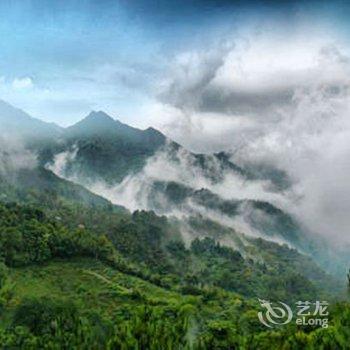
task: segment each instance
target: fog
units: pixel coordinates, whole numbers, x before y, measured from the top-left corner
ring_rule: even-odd
[[[37,163],[36,160],[36,156],[24,147],[23,143],[19,140],[15,140],[14,138],[10,138],[3,136],[0,139],[0,175],[4,176],[11,175],[15,171],[23,169],[30,169],[35,167]]]
[[[219,200],[257,200],[268,201],[279,207],[287,208],[295,195],[292,191],[276,191],[269,180],[249,180],[240,173],[231,169],[224,170],[218,158],[212,155],[204,155],[205,167],[200,166],[194,154],[181,147],[175,149],[170,142],[148,159],[145,166],[139,173],[126,176],[122,182],[114,185],[108,185],[102,180],[97,181],[85,178],[79,175],[66,172],[67,164],[73,161],[77,153],[77,146],[73,147],[72,150],[57,154],[53,163],[46,166],[58,175],[83,185],[93,192],[106,198],[115,204],[121,205],[132,211],[140,209],[153,210],[158,214],[178,218],[182,223],[182,233],[187,243],[198,235],[186,225],[186,220],[192,216],[197,216],[214,221],[225,227],[231,228],[235,233],[243,233],[249,237],[269,239],[278,243],[289,243],[280,236],[268,235],[251,225],[249,216],[254,210],[254,216],[266,222],[269,218],[250,206],[246,201],[238,205],[238,213],[226,214],[217,208],[211,208],[192,194],[205,188],[215,195],[219,196]],[[190,194],[179,203],[174,202],[163,190],[156,187],[156,183],[177,183],[190,190]],[[230,237],[220,237],[221,242],[234,246],[234,235]]]
[[[150,159],[140,173],[126,177],[122,183],[110,188],[102,182],[88,183],[91,190],[133,210],[140,208],[150,209],[148,198],[154,181],[175,181],[195,189],[206,188],[225,199],[255,199],[267,201],[292,214],[311,232],[326,238],[334,244],[350,243],[350,219],[348,213],[350,206],[350,186],[347,181],[350,176],[350,59],[343,45],[331,35],[311,32],[305,37],[306,27],[292,33],[286,42],[284,35],[274,34],[268,30],[253,31],[233,40],[222,40],[219,45],[182,52],[169,59],[168,75],[162,78],[154,92],[155,101],[145,113],[151,124],[185,147],[178,152],[177,162],[172,161],[167,150],[163,150]],[[263,164],[286,171],[291,181],[291,187],[284,191],[272,191],[269,180],[249,181],[232,172],[223,172],[210,154],[222,150],[230,151],[233,162],[243,167]],[[185,150],[208,153],[207,161],[219,181],[212,182],[202,170],[194,166],[191,153]],[[56,159],[54,171],[60,174],[59,168],[67,155],[60,155],[61,159]],[[74,179],[83,182],[87,180]]]
[[[350,61],[348,52],[343,44],[330,35],[316,35],[312,31],[306,36],[294,31],[286,41],[282,34],[272,34],[268,30],[248,35],[243,40],[236,40],[228,52],[204,50],[192,50],[174,58],[167,82],[163,87],[158,99],[152,110],[154,123],[169,136],[193,151],[208,152],[231,149],[235,163],[242,164],[270,164],[286,171],[292,179],[293,187],[285,200],[260,190],[262,184],[247,184],[241,194],[260,197],[264,194],[266,200],[278,201],[279,205],[293,213],[315,234],[320,234],[336,244],[350,243],[350,220],[348,214],[350,207],[350,186],[347,180],[350,176],[350,73]],[[222,60],[208,58],[222,55]],[[237,194],[224,189],[223,193]],[[229,187],[233,180],[227,182]]]

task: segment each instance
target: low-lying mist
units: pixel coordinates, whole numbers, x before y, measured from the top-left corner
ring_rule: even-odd
[[[23,169],[27,169],[34,168],[37,164],[36,156],[26,148],[21,141],[6,137],[2,136],[0,139],[0,175],[5,176],[11,175],[15,171]]]
[[[185,220],[193,216],[199,216],[213,221],[249,236],[265,238],[281,243],[288,243],[288,241],[272,233],[268,236],[249,222],[249,216],[253,209],[244,201],[249,200],[262,201],[271,203],[278,207],[286,209],[294,199],[294,193],[289,190],[277,191],[269,180],[248,179],[246,174],[223,166],[222,162],[216,155],[200,155],[200,162],[198,162],[198,156],[180,147],[175,148],[169,143],[148,159],[142,171],[135,174],[129,174],[121,182],[114,185],[109,185],[103,180],[93,180],[72,174],[67,175],[66,166],[73,161],[77,153],[77,148],[56,155],[53,164],[46,166],[58,175],[83,185],[93,192],[106,198],[115,204],[121,205],[132,211],[139,209],[154,210],[157,214],[175,217],[181,220]],[[207,201],[233,202],[234,210],[225,213],[215,204],[211,208]],[[167,193],[169,183],[174,187],[171,193]],[[255,218],[259,215],[258,210],[254,209]],[[206,195],[211,198],[204,199]],[[237,208],[234,207],[237,201]]]
[[[222,54],[220,50],[195,50],[186,52],[186,60],[179,63],[174,59],[169,75],[169,83],[161,94],[156,106],[152,111],[157,127],[169,136],[189,149],[204,152],[223,150],[232,150],[234,162],[242,166],[253,164],[269,164],[285,171],[293,182],[292,191],[299,200],[278,203],[295,215],[313,232],[340,246],[350,242],[350,219],[348,214],[350,206],[350,188],[348,180],[350,176],[350,57],[340,43],[323,36],[306,40],[304,33],[288,42],[288,49],[278,45],[271,47],[271,38],[263,31],[244,38],[247,45],[240,46],[238,41],[229,53]],[[217,65],[207,58],[213,56],[222,57]],[[300,63],[295,66],[291,62]]]

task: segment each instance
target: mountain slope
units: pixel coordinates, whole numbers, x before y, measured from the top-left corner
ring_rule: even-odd
[[[334,306],[330,309],[329,329],[311,326],[297,327],[292,324],[270,330],[264,327],[257,321],[256,316],[260,309],[256,300],[243,298],[235,293],[209,289],[201,295],[190,295],[160,287],[153,284],[117,271],[94,260],[85,259],[69,261],[55,261],[43,266],[32,266],[9,271],[8,283],[15,283],[18,288],[13,291],[11,301],[16,307],[4,309],[4,317],[0,329],[0,343],[6,348],[18,348],[18,344],[35,344],[35,348],[55,348],[104,349],[112,346],[119,349],[128,344],[128,348],[159,349],[221,349],[246,348],[266,350],[289,348],[333,348],[346,349],[349,335],[349,304],[345,302]]]
[[[258,322],[257,314],[260,309],[257,298],[275,301],[283,301],[291,305],[300,300],[330,300],[341,297],[343,285],[322,270],[311,258],[284,244],[268,241],[276,236],[300,245],[306,237],[292,217],[267,201],[260,201],[234,196],[239,192],[229,191],[230,187],[248,180],[246,172],[232,163],[225,155],[195,155],[170,142],[170,151],[165,156],[163,146],[149,141],[147,137],[162,139],[155,130],[129,130],[103,115],[93,115],[73,129],[48,142],[39,142],[31,148],[39,153],[39,163],[51,156],[55,158],[54,165],[74,174],[76,182],[84,183],[87,177],[111,180],[112,185],[107,188],[114,199],[123,194],[126,204],[133,196],[127,197],[128,182],[137,187],[148,208],[156,211],[137,210],[132,213],[88,191],[85,187],[61,178],[42,166],[18,164],[16,154],[8,153],[4,159],[14,158],[0,176],[0,345],[6,348],[78,348],[211,349],[249,348],[273,349],[290,348],[290,343],[305,348],[328,348],[330,335],[339,348],[346,348],[350,306],[345,303],[331,308],[329,333],[319,325],[298,327],[293,323],[271,331]],[[247,230],[238,230],[235,220],[246,218],[264,239],[249,236]],[[116,174],[119,168],[107,161],[120,165],[121,156],[128,164],[120,173],[121,183]],[[135,159],[144,163],[140,170],[131,167]],[[116,184],[125,192],[114,191]],[[136,195],[134,203],[141,204]],[[139,148],[142,158],[137,158]]]
[[[133,128],[113,119],[102,112],[92,112],[86,118],[74,125],[64,130],[63,134],[58,142],[45,149],[40,150],[42,164],[54,162],[56,156],[60,154],[74,154],[74,156],[66,159],[65,169],[66,177],[74,177],[81,178],[88,182],[101,180],[110,183],[120,182],[127,174],[135,173],[141,170],[145,164],[147,159],[153,155],[166,141],[166,137],[159,132],[151,128],[144,130]]]
[[[62,128],[52,123],[47,123],[40,120],[32,117],[23,111],[12,106],[4,101],[0,100],[0,131],[2,135],[10,134],[12,138],[19,138],[25,141],[42,140],[49,140],[57,137],[61,134]]]
[[[115,204],[123,205],[133,210],[140,209],[152,210],[161,215],[174,215],[183,219],[186,227],[189,217],[200,215],[204,218],[248,235],[287,244],[317,258],[321,257],[322,264],[327,267],[330,254],[324,241],[318,243],[289,213],[285,212],[276,204],[290,185],[286,174],[265,164],[241,166],[236,165],[229,154],[224,152],[210,155],[192,153],[167,138],[155,129],[140,130],[124,124],[99,111],[91,113],[85,118],[71,127],[50,133],[41,138],[47,124],[33,120],[41,125],[35,142],[29,148],[37,154],[41,169],[27,176],[23,170],[19,183],[38,188],[55,187],[70,200],[70,193],[80,201],[94,203],[98,197],[93,197],[81,187],[66,186],[63,182],[58,183],[58,177],[64,178],[86,187],[95,193],[107,198]],[[13,115],[20,132],[23,128],[21,121],[32,122],[32,118],[19,112],[18,116]],[[45,171],[42,167],[49,169],[57,176]],[[191,229],[193,234],[190,240],[198,235]],[[339,258],[335,252],[335,261]],[[7,107],[13,112],[13,107]],[[342,258],[340,264],[344,263]]]

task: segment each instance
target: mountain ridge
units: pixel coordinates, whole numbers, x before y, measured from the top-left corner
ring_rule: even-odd
[[[21,109],[17,108],[6,102],[0,99],[0,119],[1,123],[0,128],[1,129],[11,128],[13,132],[20,131],[29,126],[45,128],[47,132],[48,131],[54,132],[60,132],[63,128],[55,123],[51,123],[43,121],[41,119],[33,117]]]
[[[44,141],[40,142],[42,135],[39,131],[39,141],[30,148],[38,155],[39,165],[53,171],[58,176],[74,182],[91,190],[92,184],[106,184],[106,189],[111,191],[114,186],[123,186],[126,179],[135,177],[135,181],[141,181],[140,191],[145,191],[150,186],[154,190],[145,194],[154,201],[158,199],[159,215],[167,215],[162,211],[168,207],[178,210],[192,209],[188,204],[199,206],[204,215],[210,211],[215,211],[219,220],[225,216],[231,220],[243,215],[251,228],[262,232],[264,237],[280,236],[293,246],[304,241],[302,236],[307,235],[293,220],[294,229],[289,231],[291,217],[269,202],[237,202],[237,198],[223,199],[222,195],[211,193],[208,187],[219,185],[228,179],[226,186],[238,181],[244,186],[246,182],[262,181],[259,177],[233,163],[229,154],[222,152],[210,155],[192,153],[169,139],[160,132],[152,127],[142,130],[125,125],[102,111],[92,111],[88,116],[70,127],[61,129],[60,133],[52,136],[45,134]],[[158,174],[169,174],[175,172],[174,186],[168,186],[172,179],[168,180],[155,191]],[[157,162],[159,155],[164,159],[147,174],[150,162]],[[195,190],[198,186],[192,186],[196,181],[203,182],[202,190]],[[178,196],[184,196],[184,201],[176,203],[170,202]],[[242,210],[242,203],[247,203],[254,209]],[[145,193],[130,192],[139,200]],[[127,197],[131,194],[125,191],[115,195]],[[191,183],[183,185],[187,175],[191,177]],[[147,210],[156,210],[145,201]],[[271,219],[277,220],[275,225],[268,224]],[[121,204],[116,196],[114,204]],[[103,196],[102,192],[92,191]],[[170,194],[171,198],[164,198]],[[267,191],[279,191],[277,189]]]

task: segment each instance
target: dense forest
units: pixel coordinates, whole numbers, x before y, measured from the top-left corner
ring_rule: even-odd
[[[349,348],[350,330],[350,307],[339,283],[316,266],[311,259],[284,245],[256,239],[244,255],[236,249],[221,244],[211,237],[197,238],[190,243],[183,241],[177,222],[148,211],[129,212],[95,196],[83,196],[83,190],[63,181],[49,191],[31,187],[22,189],[2,180],[1,184],[2,198],[0,205],[0,342],[3,349],[345,349]],[[257,298],[291,303],[300,300],[330,300],[329,327],[290,324],[270,329],[260,323],[257,314],[261,307]],[[198,230],[214,224],[197,217],[192,219]],[[263,259],[252,259],[259,251]]]

